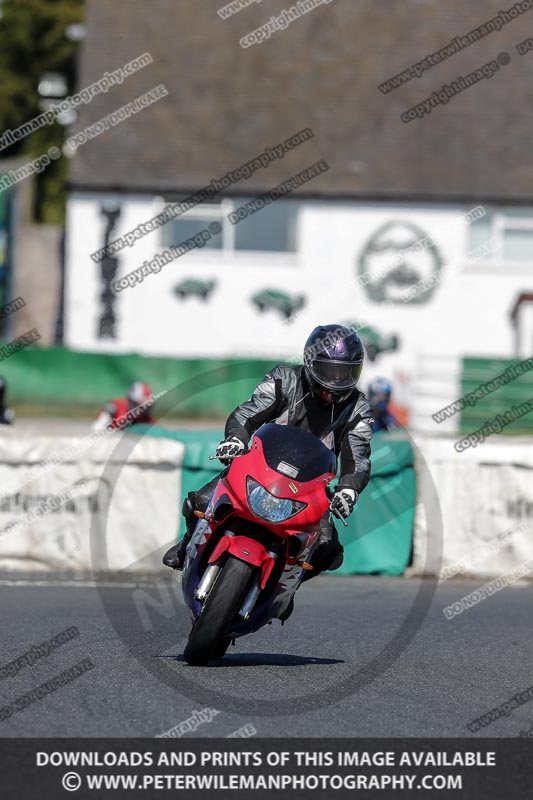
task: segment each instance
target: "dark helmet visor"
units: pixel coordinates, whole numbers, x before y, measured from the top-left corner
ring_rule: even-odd
[[[355,387],[360,376],[363,364],[354,362],[338,361],[327,359],[313,359],[310,365],[310,371],[315,380],[328,389],[332,391],[351,389]]]

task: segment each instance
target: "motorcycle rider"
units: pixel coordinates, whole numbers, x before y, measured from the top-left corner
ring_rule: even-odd
[[[117,429],[122,429],[138,423],[144,423],[155,424],[156,420],[151,414],[154,402],[153,393],[149,386],[145,383],[136,380],[128,389],[126,398],[114,398],[107,403],[101,411],[93,425],[93,430],[97,431],[102,430],[110,426]],[[139,407],[138,413],[134,412]]]
[[[373,421],[371,408],[363,393],[356,386],[363,367],[364,352],[361,340],[353,329],[340,325],[317,326],[307,339],[304,349],[304,364],[296,366],[279,365],[270,371],[255,389],[251,398],[236,408],[229,416],[225,428],[225,438],[217,448],[216,455],[225,465],[244,451],[253,433],[264,423],[271,422],[301,427],[321,439],[341,460],[341,473],[329,508],[345,520],[353,510],[359,495],[367,484],[370,476],[370,443]],[[203,487],[188,494],[181,509],[186,521],[186,532],[180,543],[169,549],[162,559],[165,566],[182,570],[187,546],[197,521],[194,511],[204,511],[221,475],[217,475]],[[343,562],[343,550],[329,512],[322,518],[320,538],[309,560],[314,570],[306,573],[306,577],[313,577],[323,571],[337,569]]]
[[[374,414],[374,419],[373,432],[388,431],[398,428],[399,424],[396,418],[389,409],[392,391],[392,385],[384,378],[378,377],[369,383],[367,395]]]

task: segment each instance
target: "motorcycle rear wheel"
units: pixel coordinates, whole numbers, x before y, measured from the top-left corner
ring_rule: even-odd
[[[189,665],[198,666],[205,665],[211,658],[220,657],[223,641],[227,639],[227,632],[241,604],[254,569],[252,565],[230,556],[223,568],[199,615],[193,625],[183,656]]]

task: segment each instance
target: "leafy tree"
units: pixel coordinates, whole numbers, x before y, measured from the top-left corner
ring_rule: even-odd
[[[0,7],[2,14],[0,25],[0,132],[16,128],[42,113],[39,103],[38,85],[43,72],[57,72],[65,76],[69,94],[76,92],[76,55],[78,43],[65,38],[65,27],[83,20],[83,0],[2,0]],[[66,158],[62,156],[59,160],[52,162],[36,179],[35,217],[37,221],[60,224],[64,221],[67,168]],[[26,161],[44,154],[51,146],[63,147],[64,127],[55,122],[34,132],[22,140],[0,152],[0,170],[2,157],[23,156]]]

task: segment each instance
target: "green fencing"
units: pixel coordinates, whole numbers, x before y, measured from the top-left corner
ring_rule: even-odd
[[[10,402],[43,405],[51,410],[68,405],[77,412],[102,406],[111,397],[124,396],[128,385],[138,379],[149,384],[155,393],[185,385],[187,396],[183,398],[178,388],[159,403],[174,416],[201,417],[225,417],[245,397],[250,396],[257,383],[276,362],[267,360],[211,359],[180,359],[142,356],[135,354],[107,354],[78,352],[60,348],[44,348],[31,346],[18,352],[1,363],[0,371],[8,381]]]
[[[340,569],[331,574],[337,575],[361,574],[402,575],[411,560],[412,544],[416,498],[416,474],[413,448],[408,440],[391,439],[388,433],[377,433],[372,437],[371,478],[368,485],[360,497],[346,528],[340,523],[336,523],[340,538],[345,550],[344,561]]]
[[[409,441],[393,439],[385,433],[374,435],[372,442],[372,474],[369,484],[360,498],[346,528],[340,522],[336,523],[345,551],[344,564],[331,575],[372,574],[401,575],[410,562],[416,498],[416,485],[413,450]],[[155,426],[139,426],[135,430],[151,436],[169,438],[183,442],[185,446],[185,458],[182,475],[181,502],[189,491],[197,489],[217,474],[222,468],[219,461],[210,461],[209,456],[213,454],[223,435],[222,429],[205,431],[171,431]],[[184,520],[179,521],[180,537],[184,534]]]
[[[533,369],[519,376],[476,401],[475,405],[466,407],[461,411],[460,424],[460,433],[465,434],[473,432],[491,420],[497,415],[505,412],[525,401],[533,398]],[[463,358],[463,363],[461,385],[461,397],[470,392],[474,392],[480,385],[497,377],[508,368],[522,362],[511,359]],[[533,411],[510,423],[500,433],[504,435],[521,434],[533,434]]]

